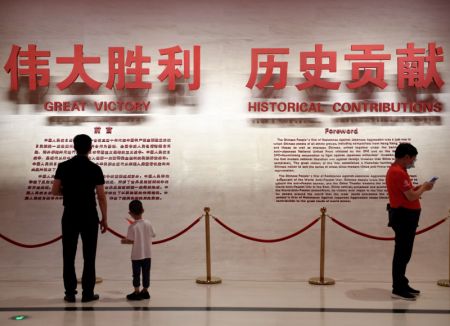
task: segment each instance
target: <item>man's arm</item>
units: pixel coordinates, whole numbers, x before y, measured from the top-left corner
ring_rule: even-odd
[[[413,201],[419,199],[423,193],[432,189],[434,185],[434,183],[432,182],[424,182],[423,184],[419,186],[404,192],[404,194],[408,200],[409,201]]]
[[[100,224],[101,232],[104,233],[106,232],[108,227],[107,220],[107,203],[106,196],[104,188],[104,185],[97,185],[96,188],[97,197],[102,217]]]
[[[151,227],[151,236],[152,238],[156,236],[156,235],[152,226]]]
[[[55,196],[60,196],[62,195],[62,191],[61,180],[57,179],[54,179],[51,192]]]

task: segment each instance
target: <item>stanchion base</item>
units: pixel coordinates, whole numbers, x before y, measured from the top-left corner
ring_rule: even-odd
[[[96,277],[96,283],[102,283],[103,281],[104,280],[100,277]],[[81,279],[77,279],[77,283],[80,284],[82,283],[82,280]]]
[[[220,278],[216,277],[211,277],[208,281],[208,278],[206,277],[200,277],[196,279],[196,283],[201,284],[218,284],[222,283],[222,280]]]
[[[436,283],[440,286],[446,287],[450,287],[450,280],[448,279],[444,279],[440,280]]]
[[[335,280],[330,278],[323,278],[322,281],[320,277],[314,277],[309,279],[309,283],[315,285],[333,285],[335,284]]]

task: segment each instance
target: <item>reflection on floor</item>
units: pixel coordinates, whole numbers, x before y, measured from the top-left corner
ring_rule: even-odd
[[[434,283],[428,282],[413,284],[423,292],[416,301],[411,302],[390,298],[390,283],[352,283],[338,282],[332,286],[314,286],[304,282],[256,282],[224,280],[222,285],[200,285],[191,280],[163,281],[153,281],[151,287],[151,300],[132,302],[125,300],[126,294],[132,291],[131,283],[120,280],[105,280],[95,288],[101,297],[99,301],[91,303],[81,303],[79,297],[73,305],[62,301],[63,294],[61,282],[28,282],[0,281],[0,324],[4,326],[15,325],[153,325],[285,325],[360,325],[364,321],[364,326],[379,325],[450,325],[450,288],[440,287]],[[10,318],[22,314],[26,319],[19,321]]]

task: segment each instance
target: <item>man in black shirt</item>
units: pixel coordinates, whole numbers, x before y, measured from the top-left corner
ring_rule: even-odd
[[[96,193],[102,217],[100,223],[101,233],[107,232],[107,204],[104,186],[104,176],[100,167],[89,160],[88,155],[92,148],[92,140],[89,136],[82,134],[76,136],[73,141],[77,155],[70,159],[59,164],[55,174],[52,190],[52,195],[63,196],[64,212],[62,218],[63,269],[65,293],[64,301],[75,302],[77,282],[75,270],[75,262],[78,240],[80,234],[83,245],[83,256],[84,262],[82,280],[82,302],[94,301],[99,299],[99,295],[93,293],[96,279],[95,266],[99,219],[96,207]]]

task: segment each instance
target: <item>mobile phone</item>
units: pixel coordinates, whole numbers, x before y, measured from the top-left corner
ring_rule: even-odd
[[[438,178],[439,177],[434,177],[430,179],[429,182],[435,182]]]

